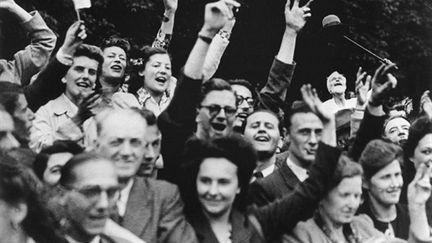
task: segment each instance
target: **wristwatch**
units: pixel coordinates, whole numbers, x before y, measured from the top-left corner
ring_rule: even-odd
[[[218,35],[219,35],[224,39],[229,40],[230,38],[230,32],[229,32],[225,30],[219,30]]]

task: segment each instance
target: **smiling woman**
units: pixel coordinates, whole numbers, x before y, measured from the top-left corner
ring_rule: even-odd
[[[157,117],[169,104],[173,96],[176,85],[176,79],[172,77],[171,66],[171,59],[167,51],[164,49],[156,47],[146,46],[140,51],[139,58],[132,60],[133,69],[130,82],[129,91],[137,96],[139,102],[142,107],[151,110]]]

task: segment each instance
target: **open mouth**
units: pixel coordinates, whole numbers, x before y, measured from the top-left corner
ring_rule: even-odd
[[[156,81],[161,84],[165,84],[167,80],[167,78],[163,76],[159,76],[155,78]]]
[[[121,67],[123,66],[117,65],[113,65],[110,67],[113,71],[117,72],[121,72],[123,68]]]
[[[75,84],[79,87],[84,88],[90,88],[91,86],[89,83],[85,82],[84,82],[80,81],[82,82],[78,82]]]
[[[255,136],[254,140],[261,142],[266,142],[270,141],[270,138],[268,136],[262,135],[257,135],[259,136]]]
[[[239,112],[237,115],[237,117],[244,119],[246,119],[248,115],[248,113],[246,112]]]
[[[225,130],[226,126],[225,124],[217,123],[211,123],[212,128],[217,131],[221,131]]]
[[[335,83],[334,85],[335,87],[338,86],[342,86],[342,83]]]

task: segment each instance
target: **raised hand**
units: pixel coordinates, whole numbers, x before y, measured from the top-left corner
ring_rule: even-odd
[[[362,71],[362,67],[359,67],[356,77],[356,83],[355,81],[356,88],[355,88],[357,100],[358,105],[362,106],[366,103],[367,99],[367,94],[370,88],[371,78],[373,78],[369,75],[366,75],[367,73]],[[363,80],[365,77],[366,76],[366,79],[364,83],[363,84]]]
[[[87,38],[86,29],[83,21],[77,21],[71,25],[68,29],[66,33],[65,39],[63,44],[61,47],[61,51],[62,49],[63,53],[71,56],[75,53],[76,48],[82,44],[85,38],[86,39]]]
[[[0,9],[8,9],[14,7],[16,4],[14,0],[0,0]]]
[[[165,9],[165,11],[171,12],[175,12],[177,10],[178,6],[178,0],[163,0],[164,5]]]
[[[312,2],[314,0],[309,0],[304,6],[300,7],[299,6],[299,0],[294,0],[293,6],[291,8],[291,0],[287,0],[287,2],[285,6],[285,19],[287,28],[291,29],[296,32],[298,32],[303,28],[307,21],[307,18],[311,17],[310,9],[309,6]]]
[[[306,84],[301,87],[301,91],[302,95],[304,101],[317,116],[321,119],[323,123],[327,123],[335,118],[333,113],[328,111],[323,108],[322,102],[318,96],[316,91],[310,84]]]
[[[425,206],[426,202],[429,198],[431,194],[430,176],[432,169],[432,164],[428,164],[422,163],[417,169],[416,175],[411,183],[409,184],[407,194],[408,202],[409,206],[415,206],[413,207],[421,206],[419,207]]]
[[[373,106],[379,106],[381,105],[391,89],[395,88],[397,84],[397,80],[393,75],[389,73],[389,71],[395,68],[396,64],[392,63],[388,65],[386,65],[382,64],[376,71],[371,81],[372,83],[372,94],[370,98],[369,104]]]
[[[101,101],[101,96],[102,95],[97,92],[93,91],[92,93],[85,95],[87,94],[82,94],[83,98],[79,105],[78,106],[78,110],[77,114],[71,119],[75,122],[74,123],[80,126],[89,118],[95,115],[93,111],[99,104]]]
[[[204,21],[203,30],[210,33],[214,36],[221,28],[225,26],[228,21],[234,19],[233,8],[241,7],[238,2],[231,0],[221,0],[216,2],[208,3],[205,7]]]
[[[426,90],[421,97],[420,102],[420,107],[421,111],[424,111],[429,118],[430,119],[432,119],[432,102],[430,96],[430,91],[428,90]]]

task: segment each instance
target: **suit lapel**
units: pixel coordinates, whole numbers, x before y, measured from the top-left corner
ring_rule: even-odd
[[[294,189],[296,185],[300,182],[298,178],[297,177],[288,166],[285,160],[281,167],[278,171],[281,175],[284,181],[288,187],[292,190]]]
[[[145,227],[146,223],[150,221],[151,213],[149,210],[150,207],[147,204],[151,201],[147,198],[152,193],[147,190],[145,182],[143,178],[135,178],[126,206],[126,211],[123,220],[122,226],[138,236],[140,236],[142,232]]]

